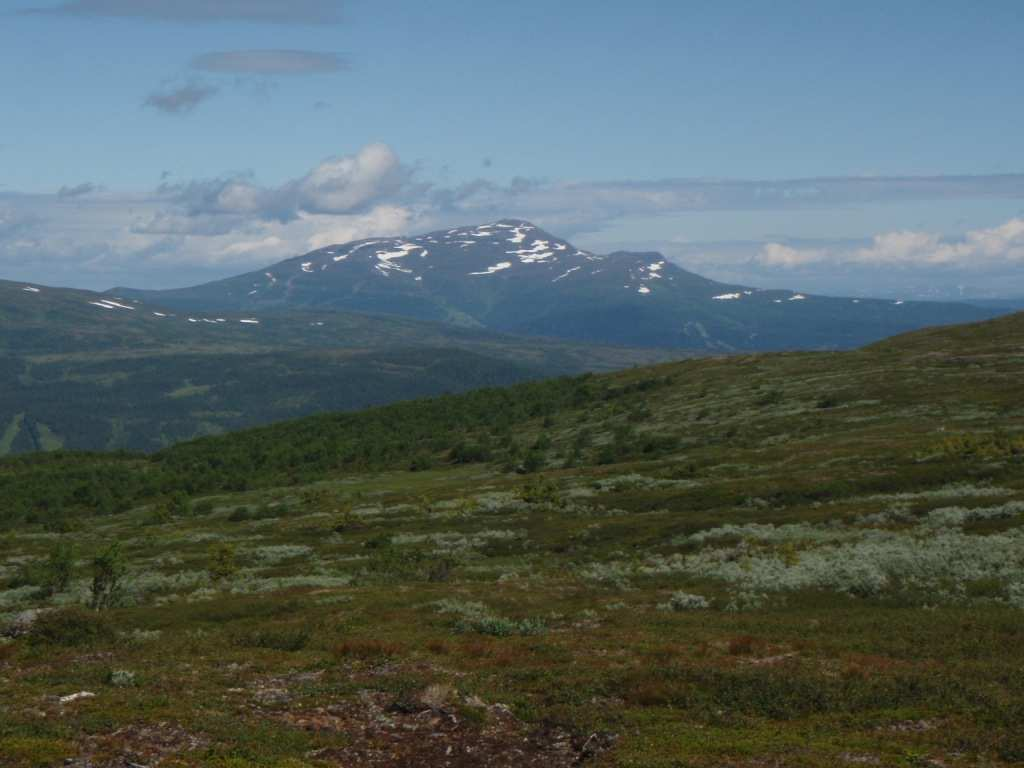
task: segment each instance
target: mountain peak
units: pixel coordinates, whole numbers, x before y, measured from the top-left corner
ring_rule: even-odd
[[[498,226],[498,225],[530,227],[536,229],[540,229],[532,222],[524,219],[508,218],[504,218],[493,222],[492,226]]]
[[[820,297],[782,290],[762,290],[714,281],[681,269],[658,252],[626,250],[603,256],[581,249],[521,218],[502,218],[492,223],[454,227],[412,236],[365,239],[327,247],[251,273],[199,287],[154,295],[154,301],[172,307],[232,307],[253,315],[261,310],[293,308],[383,313],[514,333],[627,345],[725,350],[740,349],[832,348],[862,344],[896,332],[938,323],[977,319],[991,315],[974,308]]]

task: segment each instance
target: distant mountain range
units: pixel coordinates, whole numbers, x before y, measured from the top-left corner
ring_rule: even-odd
[[[591,254],[524,221],[506,220],[487,225],[452,229],[410,238],[371,239],[324,248],[252,273],[183,290],[143,291],[119,288],[105,294],[0,281],[0,455],[57,448],[155,450],[182,440],[325,411],[352,410],[407,399],[587,371],[604,371],[713,352],[852,348],[911,329],[990,318],[1008,311],[1011,306],[837,298],[719,283],[685,271],[656,253]]]
[[[917,328],[991,318],[1008,310],[1002,306],[825,297],[785,290],[765,290],[713,281],[679,268],[658,253],[624,252],[600,255],[580,249],[526,221],[508,219],[485,225],[449,229],[413,237],[368,239],[323,248],[254,272],[190,288],[156,291],[116,288],[112,294],[187,311],[268,313],[282,310],[374,312],[510,333],[606,344],[711,351],[851,348]]]

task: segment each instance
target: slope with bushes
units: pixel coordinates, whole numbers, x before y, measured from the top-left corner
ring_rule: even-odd
[[[763,355],[689,361],[607,375],[568,378],[304,420],[183,444],[151,456],[50,454],[0,461],[0,492],[8,502],[0,544],[0,624],[7,626],[0,662],[8,693],[0,705],[0,752],[11,766],[157,764],[217,766],[524,765],[662,766],[1013,765],[1024,759],[1019,723],[1024,707],[1024,390],[1024,315],[981,324],[913,334],[855,352]]]

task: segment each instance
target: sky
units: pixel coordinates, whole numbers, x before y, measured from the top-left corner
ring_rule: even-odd
[[[906,297],[1024,296],[1024,110],[1020,74],[1024,69],[1024,19],[1018,0],[968,0],[695,2],[652,0],[518,0],[0,0],[0,278],[92,288],[180,286],[235,274],[337,242],[520,216],[592,250],[657,250],[702,275],[747,284],[841,294]]]

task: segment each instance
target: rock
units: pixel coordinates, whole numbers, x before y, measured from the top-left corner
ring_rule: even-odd
[[[44,609],[29,609],[14,615],[4,627],[0,628],[0,636],[15,638],[28,634],[34,624],[41,615],[47,611]]]
[[[59,697],[59,702],[62,704],[67,704],[84,699],[95,698],[97,694],[87,691],[79,692]]]

